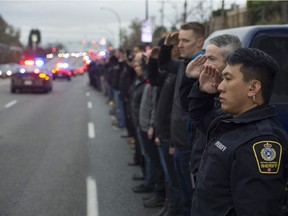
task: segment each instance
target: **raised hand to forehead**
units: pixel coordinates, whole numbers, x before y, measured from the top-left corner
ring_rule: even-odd
[[[164,43],[166,45],[177,45],[179,41],[178,39],[179,33],[180,32],[171,32],[173,33],[169,33],[166,37]]]
[[[202,92],[203,91],[207,93],[212,94],[219,92],[218,91],[218,87],[220,83],[222,80],[220,72],[214,66],[210,65],[204,65],[204,68],[200,75],[199,80],[199,86]]]
[[[158,59],[159,58],[160,48],[158,47],[153,47],[151,51],[151,53],[150,57],[154,59]]]
[[[204,63],[206,62],[207,58],[205,55],[199,55],[199,56],[194,59],[195,60],[190,61],[186,68],[186,76],[189,78],[199,78],[201,72],[203,71],[204,67]]]

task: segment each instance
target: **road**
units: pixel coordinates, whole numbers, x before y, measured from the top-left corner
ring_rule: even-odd
[[[149,194],[134,194],[130,188],[142,182],[132,181],[132,174],[138,171],[139,167],[131,167],[126,164],[132,157],[132,150],[125,140],[120,138],[126,131],[115,131],[111,124],[111,117],[108,113],[109,108],[105,103],[107,99],[100,93],[88,85],[88,79],[86,75],[73,78],[71,82],[59,80],[53,81],[53,90],[50,94],[31,93],[10,94],[9,80],[0,80],[0,171],[1,175],[0,182],[0,216],[9,216],[148,216],[153,215],[161,209],[144,209],[142,199]]]

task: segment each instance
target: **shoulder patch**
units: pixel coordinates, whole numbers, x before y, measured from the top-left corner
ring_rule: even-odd
[[[258,142],[257,142],[253,144],[253,150],[256,160],[258,167],[259,172],[263,174],[277,174],[279,170],[282,152],[282,147],[279,142],[269,140],[263,141],[265,140]]]

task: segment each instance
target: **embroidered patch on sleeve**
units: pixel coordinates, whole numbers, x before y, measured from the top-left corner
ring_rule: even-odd
[[[279,170],[282,152],[282,147],[279,142],[273,141],[261,141],[253,144],[253,149],[256,160],[258,167],[260,173],[265,174],[277,174]]]

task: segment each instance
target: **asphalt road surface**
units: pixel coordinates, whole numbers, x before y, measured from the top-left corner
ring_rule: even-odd
[[[105,102],[107,98],[88,85],[87,75],[76,77],[69,82],[65,80],[53,80],[53,91],[48,94],[26,92],[14,94],[10,93],[9,79],[0,80],[0,209],[0,216],[151,216],[156,214],[160,209],[154,209],[144,208],[142,198],[149,194],[134,194],[130,188],[142,182],[132,180],[133,173],[138,172],[140,167],[131,167],[126,164],[132,157],[132,149],[120,136],[126,134],[125,130],[120,131],[114,130],[111,124],[111,117],[108,113],[109,109]]]

